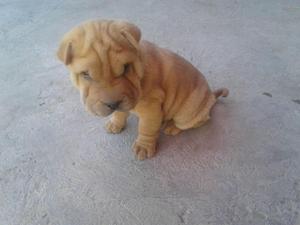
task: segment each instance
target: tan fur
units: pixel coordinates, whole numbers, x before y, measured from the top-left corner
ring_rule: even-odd
[[[71,79],[73,83],[80,91],[82,100],[87,110],[95,115],[104,116],[113,115],[106,126],[107,132],[118,133],[125,127],[129,111],[134,113],[139,117],[138,136],[133,146],[137,158],[142,160],[155,154],[156,144],[160,129],[163,125],[165,134],[175,135],[184,130],[201,126],[210,118],[210,111],[219,96],[227,97],[229,91],[225,88],[212,92],[209,87],[204,77],[196,68],[183,58],[168,50],[160,48],[150,42],[140,41],[141,32],[135,25],[122,21],[114,21],[103,20],[86,22],[73,29],[65,35],[61,43],[57,54],[59,59],[66,64],[71,73]],[[121,102],[116,110],[112,109],[110,103]],[[86,70],[90,76],[84,75]],[[130,66],[125,67],[126,63]]]

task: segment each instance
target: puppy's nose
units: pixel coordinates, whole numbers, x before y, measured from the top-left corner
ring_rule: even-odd
[[[121,102],[122,101],[115,101],[117,102],[105,103],[104,103],[106,106],[113,110],[116,110],[119,106]]]

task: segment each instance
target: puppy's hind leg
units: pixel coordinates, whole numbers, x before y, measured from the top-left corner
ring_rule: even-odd
[[[210,116],[208,115],[200,121],[195,124],[192,128],[198,128],[202,126],[210,120]]]
[[[115,111],[112,115],[112,116],[108,122],[107,122],[105,127],[108,133],[115,133],[113,134],[119,133],[125,128],[128,116],[129,116],[129,113],[127,112],[123,112]]]
[[[178,134],[182,131],[182,130],[176,127],[176,125],[175,125],[173,120],[169,121],[168,121],[164,128],[163,132],[165,133],[163,134],[170,135],[174,136]]]

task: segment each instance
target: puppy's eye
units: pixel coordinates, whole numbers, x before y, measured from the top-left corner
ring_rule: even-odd
[[[87,80],[91,80],[92,79],[88,71],[84,71],[82,72],[81,73],[82,77]]]
[[[130,69],[130,64],[128,63],[124,65],[124,69],[122,74],[120,75],[122,76],[127,74]]]

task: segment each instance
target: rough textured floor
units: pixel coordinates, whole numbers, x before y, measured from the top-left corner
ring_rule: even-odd
[[[283,0],[264,1],[230,0],[184,1],[134,0],[130,1],[62,0],[45,1],[0,0],[0,211],[0,225],[7,225],[227,225],[299,225],[300,177],[300,2]],[[204,73],[213,88],[224,86],[230,89],[230,97],[219,102],[213,111],[213,120],[203,127],[186,132],[175,137],[160,136],[159,154],[155,158],[141,162],[135,160],[131,151],[131,145],[136,135],[137,119],[131,116],[127,129],[121,135],[108,135],[103,128],[106,119],[93,117],[86,113],[80,103],[77,91],[71,86],[66,68],[57,61],[55,55],[58,42],[62,35],[74,25],[89,18],[124,18],[136,23],[142,29],[144,38],[177,52],[186,57]]]

